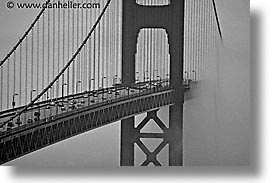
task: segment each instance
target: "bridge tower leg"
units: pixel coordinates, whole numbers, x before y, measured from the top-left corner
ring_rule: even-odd
[[[137,44],[138,34],[142,28],[160,28],[165,29],[168,36],[169,51],[170,57],[170,85],[174,90],[175,105],[171,106],[169,109],[169,127],[162,136],[169,145],[169,166],[183,166],[183,107],[182,107],[184,100],[182,91],[183,61],[183,46],[184,8],[185,0],[170,0],[169,5],[163,6],[142,6],[137,4],[135,0],[123,0],[122,47],[122,80],[124,84],[129,85],[135,83],[135,55],[137,51]],[[134,117],[130,117],[130,118],[122,120],[121,125],[121,161],[120,159],[121,166],[134,166],[134,145],[139,143],[137,136],[141,133],[135,129]],[[150,155],[147,154],[147,157],[150,161]],[[152,116],[152,113],[150,113],[152,118],[157,118]]]

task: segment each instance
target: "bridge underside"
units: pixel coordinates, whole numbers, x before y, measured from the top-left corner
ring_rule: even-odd
[[[133,98],[120,99],[111,103],[109,102],[104,104],[100,107],[95,108],[91,107],[84,108],[71,114],[64,114],[55,118],[50,121],[42,121],[12,130],[1,134],[0,139],[0,165],[24,155],[45,147],[77,135],[105,125],[143,113],[149,111],[153,111],[165,106],[174,105],[173,97],[174,91],[170,89],[138,96]]]

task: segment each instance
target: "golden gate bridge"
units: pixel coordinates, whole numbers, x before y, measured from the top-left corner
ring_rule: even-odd
[[[210,55],[217,52],[216,47],[222,43],[222,35],[216,7],[215,0],[100,0],[100,9],[55,9],[43,8],[17,43],[0,63],[0,163],[5,163],[24,155],[85,132],[121,120],[121,166],[134,166],[134,146],[137,145],[146,155],[146,161],[141,164],[145,166],[151,163],[157,166],[161,165],[157,158],[158,153],[167,145],[169,146],[169,166],[181,166],[183,162],[183,108],[186,92],[192,92],[192,83],[198,83],[204,79],[210,59]],[[161,144],[151,153],[140,138],[155,138],[162,139]],[[152,119],[161,129],[164,133],[141,133],[142,129]],[[165,106],[169,106],[169,126],[165,125],[158,116],[158,110]],[[139,125],[135,127],[135,115],[147,113],[146,117]],[[88,3],[88,0],[75,0],[76,3]],[[46,3],[57,3],[57,0],[47,0]]]

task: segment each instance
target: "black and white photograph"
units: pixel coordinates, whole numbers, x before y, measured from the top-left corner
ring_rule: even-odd
[[[73,167],[158,166],[209,166],[222,165],[249,166],[250,96],[250,63],[249,2],[244,0],[235,4],[222,0],[102,0],[95,1],[81,0],[70,1],[62,0],[48,1],[2,2],[7,7],[1,11],[1,62],[0,74],[1,78],[0,124],[1,129],[0,154],[2,164],[16,166]]]
[[[247,175],[257,176],[260,171],[260,133],[262,101],[259,96],[262,92],[262,68],[259,57],[260,40],[258,36],[262,17],[259,13],[250,12],[250,0],[17,0],[1,0],[0,6],[0,168],[12,168],[14,177],[38,175],[43,176],[60,174],[66,178],[65,171],[69,169],[70,176],[98,172],[101,177],[106,169],[114,176],[123,175],[122,170],[130,171],[129,167],[136,167],[145,174],[152,170],[156,176],[166,170],[177,176],[191,175],[208,176],[220,171],[220,175],[242,176]],[[162,165],[165,169],[155,168]],[[143,166],[156,167],[148,169]]]

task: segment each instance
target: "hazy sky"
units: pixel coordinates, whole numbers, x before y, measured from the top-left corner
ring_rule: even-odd
[[[202,135],[206,135],[199,140],[195,139],[199,131],[196,125],[201,126],[203,124],[198,121],[186,127],[190,129],[190,136],[187,143],[195,143],[197,149],[189,148],[189,159],[188,164],[197,164],[201,162],[213,161],[213,164],[235,164],[239,161],[245,165],[247,162],[248,151],[249,111],[250,72],[249,57],[250,53],[249,12],[249,0],[216,0],[222,30],[224,38],[224,47],[221,52],[220,68],[221,70],[220,80],[221,88],[219,95],[223,103],[224,115],[223,122],[218,122],[220,126],[216,128],[216,123],[204,123]],[[80,135],[69,140],[64,141],[33,153],[11,162],[7,165],[36,166],[74,166],[78,167],[109,166],[115,166],[119,165],[120,122]],[[2,59],[5,55],[12,47],[30,24],[39,11],[33,10],[10,10],[6,9],[6,0],[0,2],[0,58]],[[206,147],[200,144],[205,142],[209,138],[209,146]],[[191,108],[199,108],[193,104],[190,104]],[[35,0],[42,2],[44,0]],[[214,141],[211,140],[214,135]],[[221,156],[225,153],[225,157]]]

